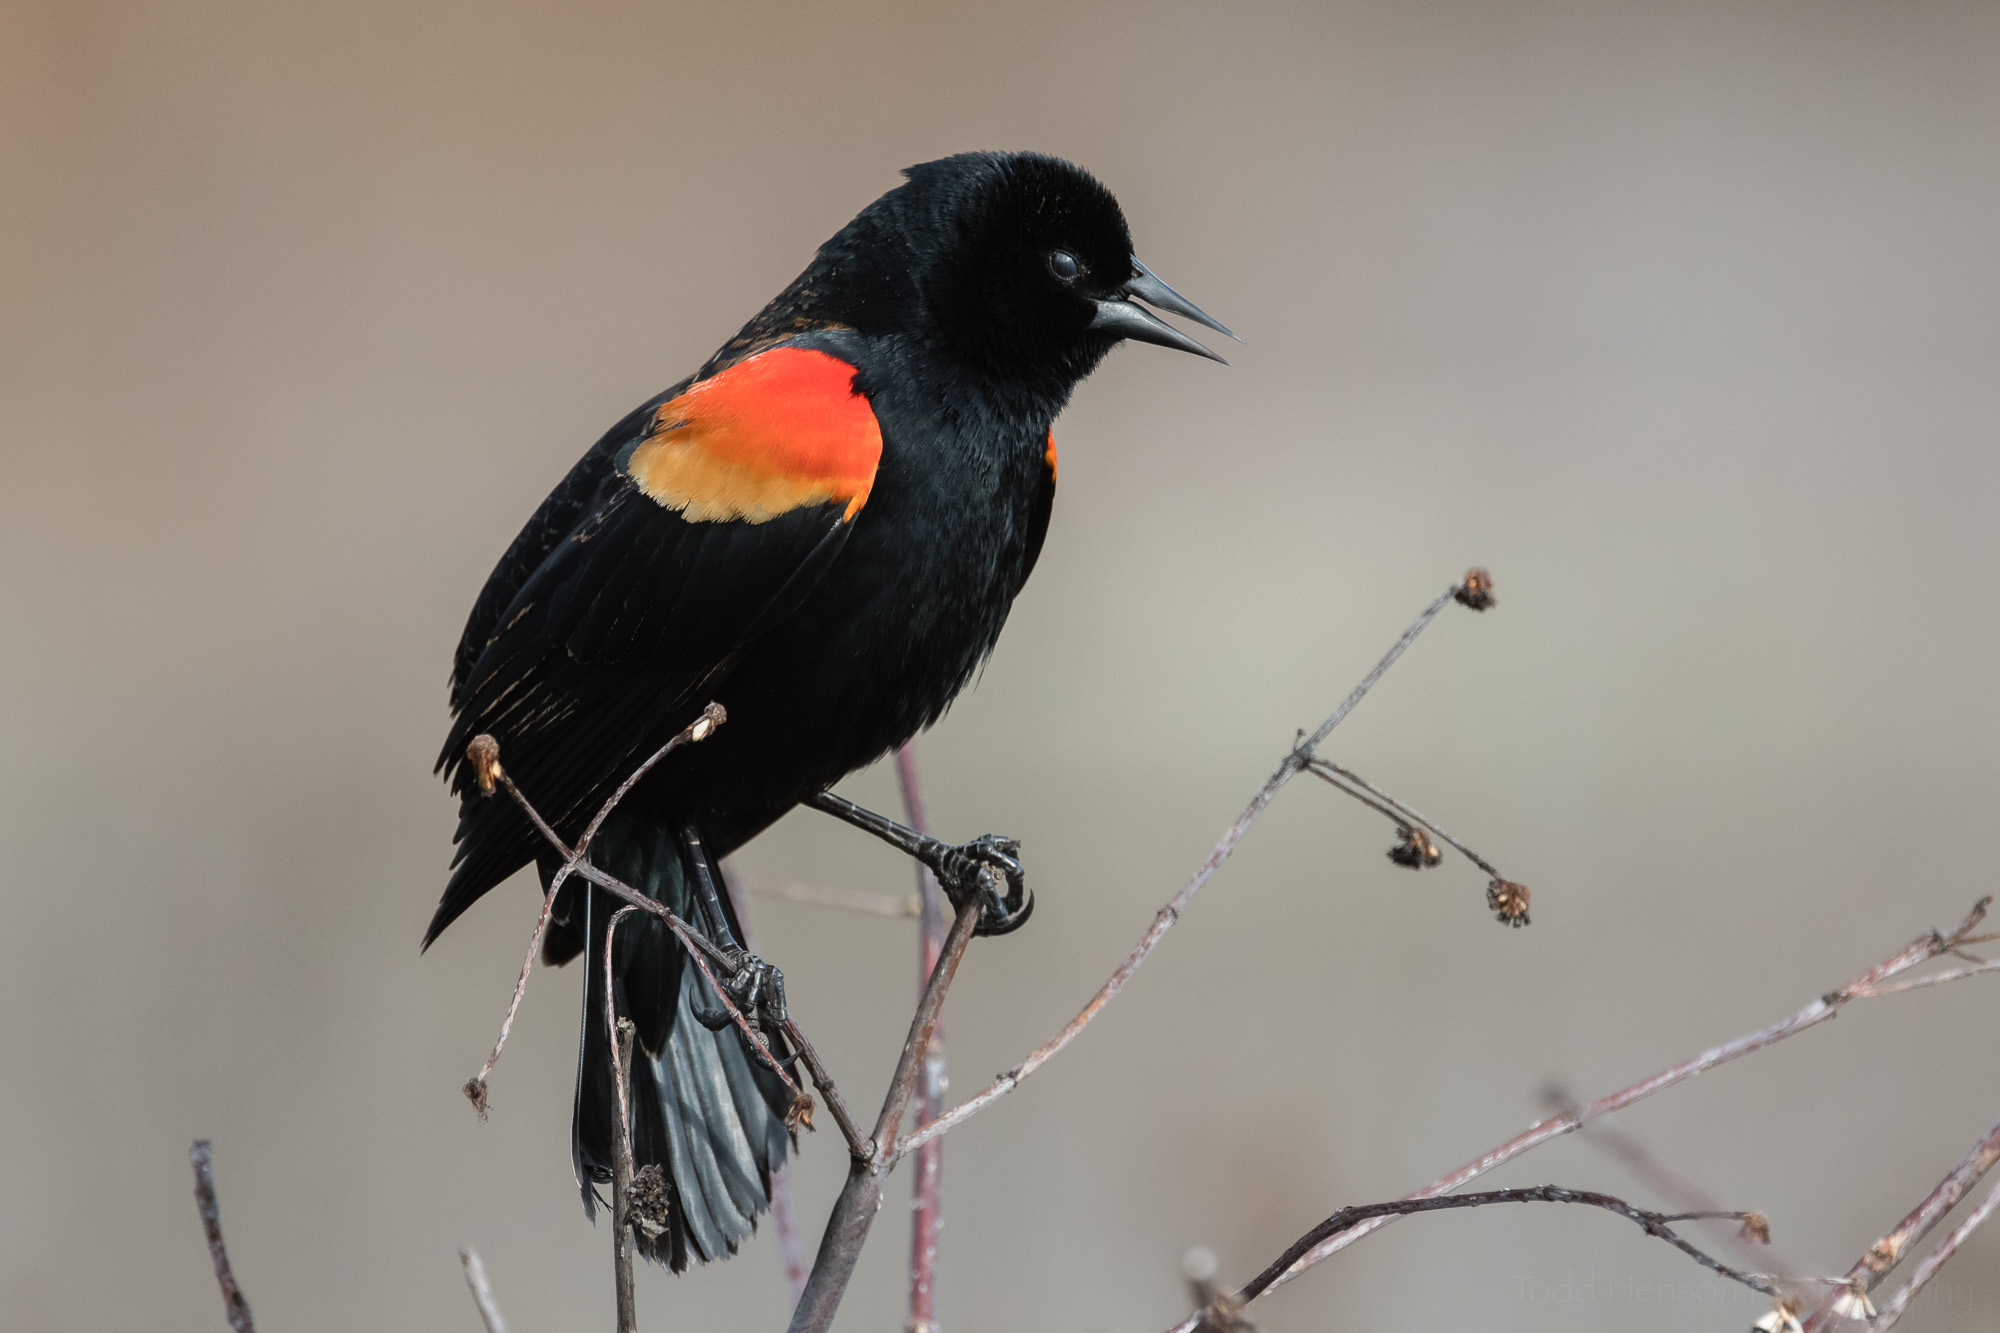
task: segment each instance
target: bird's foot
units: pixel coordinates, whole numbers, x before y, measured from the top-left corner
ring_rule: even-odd
[[[1025,882],[1018,839],[988,834],[955,846],[944,846],[930,865],[945,895],[957,909],[977,900],[982,913],[973,933],[984,936],[1007,934],[1023,925],[1032,913],[1035,898]]]
[[[782,1029],[788,1018],[783,974],[780,969],[744,949],[731,950],[733,957],[726,975],[717,976],[717,986],[759,1034]],[[694,1017],[710,1030],[720,1030],[734,1021],[725,1007],[697,1009]]]

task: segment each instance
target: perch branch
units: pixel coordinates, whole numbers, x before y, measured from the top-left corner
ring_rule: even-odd
[[[459,1254],[468,1286],[487,1333],[507,1333],[506,1326],[493,1293],[481,1258],[473,1247],[461,1247]]]
[[[955,1127],[1007,1094],[1072,1042],[1118,993],[1170,930],[1186,906],[1231,855],[1236,846],[1284,786],[1315,758],[1314,749],[1356,706],[1449,602],[1480,596],[1480,580],[1484,580],[1485,595],[1490,598],[1491,580],[1477,569],[1432,600],[1384,656],[1311,736],[1301,740],[1271,773],[1184,886],[1158,913],[1135,947],[1077,1015],[1051,1039],[1035,1049],[1022,1062],[969,1099],[925,1123],[895,1144],[893,1159],[899,1159]]]
[[[958,913],[916,1011],[866,1154],[851,1160],[848,1177],[830,1215],[806,1288],[792,1316],[790,1333],[823,1333],[831,1324],[882,1200],[881,1178],[895,1162],[895,1131],[906,1113],[922,1054],[982,909],[976,896],[969,896]]]
[[[1443,1196],[1491,1170],[1594,1119],[1622,1109],[1706,1071],[1772,1045],[1834,1018],[1852,999],[1864,998],[1885,981],[1964,945],[1993,901],[1990,895],[1979,900],[1962,923],[1952,933],[1928,932],[1835,990],[1826,993],[1786,1019],[1706,1051],[1603,1098],[1537,1122],[1522,1133],[1406,1197],[1411,1202]],[[1323,1240],[1297,1257],[1268,1287],[1280,1286],[1395,1219],[1391,1214],[1364,1219]],[[1172,1333],[1192,1333],[1197,1324],[1192,1319],[1177,1326]]]
[[[1505,879],[1499,870],[1467,845],[1397,798],[1371,784],[1357,774],[1322,757],[1313,759],[1306,767],[1316,776],[1404,826],[1415,825],[1436,836],[1458,851],[1492,879]]]
[[[222,1233],[212,1171],[212,1145],[210,1140],[198,1139],[191,1144],[189,1157],[195,1178],[195,1194],[217,1280],[225,1306],[225,1316],[234,1333],[254,1333],[254,1325],[249,1305],[233,1274]]]
[[[1818,1333],[1838,1316],[1849,1316],[1848,1311],[1867,1311],[1867,1296],[2000,1160],[2000,1123],[1996,1123],[1954,1168],[1896,1226],[1879,1238],[1845,1274],[1843,1287],[1829,1294],[1804,1324],[1805,1333]]]
[[[615,1077],[619,1092],[619,1118],[614,1132],[613,1197],[613,1231],[616,1302],[618,1333],[637,1333],[633,1262],[634,1243],[631,1212],[632,1187],[634,1174],[629,1106],[625,1087],[626,1071],[631,1062],[636,1026],[630,1019],[618,1019],[613,1026],[611,1037]],[[607,994],[607,1019],[614,1011]]]

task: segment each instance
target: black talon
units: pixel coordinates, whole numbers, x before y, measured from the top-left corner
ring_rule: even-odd
[[[959,846],[946,848],[935,860],[926,859],[946,896],[956,909],[975,899],[981,903],[981,916],[974,935],[995,936],[1009,933],[1027,922],[1035,904],[1019,859],[1020,843],[1014,839],[989,833]]]

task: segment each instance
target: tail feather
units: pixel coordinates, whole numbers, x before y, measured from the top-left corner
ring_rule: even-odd
[[[671,934],[651,922],[629,918],[620,929],[613,969],[613,994],[620,1017],[634,1017],[642,1037],[630,1070],[635,1170],[657,1163],[669,1181],[667,1227],[652,1243],[641,1236],[641,1252],[681,1272],[690,1260],[711,1261],[733,1253],[754,1230],[756,1217],[769,1206],[771,1176],[793,1144],[784,1122],[790,1096],[733,1025],[713,1032],[696,1019],[696,1010],[716,1007],[707,983]],[[582,956],[587,969],[572,1140],[573,1157],[587,1212],[593,1212],[598,1186],[609,1180],[617,1100],[606,1033],[603,961],[604,930],[619,902],[586,886],[579,915],[585,922]],[[600,866],[686,917],[692,909],[686,869],[672,837],[649,821],[613,819],[593,846]]]

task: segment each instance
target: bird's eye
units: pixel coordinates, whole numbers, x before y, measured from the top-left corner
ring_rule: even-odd
[[[1063,250],[1056,250],[1051,252],[1048,258],[1048,264],[1051,274],[1059,281],[1065,284],[1075,283],[1081,273],[1081,265],[1073,255]]]

